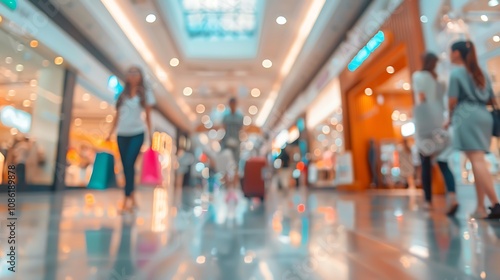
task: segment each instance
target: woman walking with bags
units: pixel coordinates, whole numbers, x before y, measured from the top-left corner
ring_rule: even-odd
[[[500,219],[500,205],[494,187],[493,179],[489,171],[485,156],[489,151],[493,128],[493,117],[486,107],[488,103],[495,102],[491,83],[479,66],[474,45],[471,41],[460,41],[453,44],[451,48],[451,61],[458,67],[451,72],[448,92],[451,121],[454,133],[454,147],[464,152],[471,163],[474,175],[477,198],[477,208],[472,217],[479,218]],[[492,204],[489,214],[487,213],[484,200],[486,195]]]
[[[134,195],[135,183],[135,163],[139,154],[144,141],[146,129],[150,138],[150,143],[152,143],[152,130],[150,114],[151,107],[155,102],[153,94],[145,89],[143,75],[141,71],[138,67],[131,67],[127,73],[126,82],[125,86],[116,103],[116,114],[108,140],[110,139],[111,135],[116,129],[117,133],[117,140],[125,178],[125,197],[122,204],[122,211],[131,211],[137,207],[137,202]],[[146,119],[141,118],[144,111]]]
[[[422,170],[421,174],[426,203],[425,208],[432,209],[432,164],[433,158],[437,156],[438,163],[446,183],[448,203],[447,215],[454,215],[458,209],[458,203],[456,199],[455,182],[453,174],[449,168],[446,155],[451,148],[445,136],[447,133],[442,127],[445,122],[445,118],[444,113],[446,110],[444,99],[445,95],[445,85],[438,80],[436,69],[438,61],[438,57],[432,53],[428,53],[423,56],[423,66],[422,70],[414,73],[412,77],[416,103],[415,111],[416,127],[417,135],[416,139],[418,148],[420,153]]]

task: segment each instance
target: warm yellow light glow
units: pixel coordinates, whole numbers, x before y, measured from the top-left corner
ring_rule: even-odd
[[[373,90],[370,88],[366,88],[365,91],[365,93],[367,96],[371,96],[373,94]]]
[[[196,112],[200,114],[204,113],[205,111],[205,106],[202,104],[198,104],[196,107]]]
[[[189,96],[192,95],[193,92],[192,88],[188,87],[186,87],[185,89],[184,87],[183,93],[185,96]]]
[[[57,57],[54,59],[54,63],[57,65],[59,65],[63,64],[64,60],[62,57]]]
[[[33,48],[39,47],[38,46],[39,44],[37,40],[33,40],[30,42],[30,46]]]
[[[255,88],[251,90],[251,96],[256,98],[260,96],[261,95],[261,91],[257,88]]]

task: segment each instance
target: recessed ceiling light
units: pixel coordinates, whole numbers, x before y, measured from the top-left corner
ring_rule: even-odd
[[[487,22],[489,20],[487,15],[481,15],[481,20],[485,22]]]
[[[196,107],[196,112],[200,114],[204,113],[205,111],[205,106],[202,104],[198,104]]]
[[[90,94],[86,93],[84,95],[83,93],[82,100],[85,101],[89,101],[91,97]]]
[[[23,102],[23,106],[26,107],[32,106],[31,105],[31,101],[29,100],[24,100]]]
[[[156,16],[154,14],[150,14],[146,17],[146,21],[149,23],[154,23],[156,20]]]
[[[20,72],[24,70],[24,66],[22,64],[18,64],[17,66],[16,64],[16,71]]]
[[[258,108],[254,105],[253,105],[249,107],[249,113],[252,115],[256,115],[258,112]]]
[[[497,0],[490,0],[488,3],[489,6],[491,7],[495,7],[499,5],[499,1]]]
[[[280,16],[278,17],[277,17],[276,21],[279,25],[283,25],[287,23],[287,19],[285,17],[281,16]]]
[[[170,60],[170,64],[172,67],[176,67],[178,66],[180,62],[179,59],[175,58],[173,58]]]
[[[31,93],[30,96],[30,100],[35,101],[37,98],[37,94],[35,93]]]
[[[54,60],[54,63],[57,65],[61,65],[64,61],[64,59],[63,58],[59,56],[60,57],[56,57]]]
[[[74,121],[75,126],[80,126],[82,124],[82,120],[80,118],[76,118]]]
[[[387,73],[392,74],[396,71],[395,70],[393,66],[388,66],[386,69]]]
[[[365,93],[367,96],[371,96],[373,94],[373,90],[370,88],[366,88],[365,91]]]
[[[17,50],[20,52],[24,50],[24,45],[23,44],[19,44],[17,47]]]
[[[107,123],[111,123],[113,121],[114,117],[111,115],[107,115],[106,117],[106,121]]]
[[[7,64],[11,64],[13,60],[12,57],[6,57],[5,60],[6,65]]]
[[[193,92],[192,88],[188,87],[186,87],[185,89],[184,87],[183,94],[186,96],[191,96]]]
[[[265,68],[271,68],[272,66],[272,61],[268,59],[266,59],[262,62],[262,66]]]
[[[204,115],[201,119],[201,120],[203,124],[207,124],[210,123],[211,120],[209,116],[208,115]]]
[[[427,23],[428,21],[428,20],[427,16],[423,15],[420,17],[420,21],[423,23]]]
[[[36,87],[38,83],[37,84],[37,80],[34,79],[30,81],[30,86],[32,87]]]
[[[249,126],[252,122],[252,118],[249,116],[245,116],[243,122],[244,125]]]
[[[261,91],[257,88],[255,88],[251,90],[251,96],[255,97],[256,98],[260,96],[261,95]]]
[[[494,36],[493,37],[493,41],[496,42],[500,42],[500,36],[496,35]]]
[[[101,110],[102,108],[103,110],[108,108],[108,103],[105,101],[101,101],[100,106]]]
[[[409,83],[405,82],[403,85],[403,89],[408,91],[409,90],[411,89],[411,85]]]
[[[38,46],[39,44],[37,40],[33,40],[30,42],[30,46],[33,48],[39,47]]]
[[[15,90],[9,90],[8,92],[8,96],[12,96],[12,97],[16,95],[16,94]]]
[[[3,17],[1,15],[0,18],[0,24],[3,20]]]

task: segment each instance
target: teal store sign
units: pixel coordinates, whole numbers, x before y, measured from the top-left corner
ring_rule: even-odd
[[[14,10],[17,8],[17,0],[0,0],[0,4],[1,3],[8,7],[9,9]]]

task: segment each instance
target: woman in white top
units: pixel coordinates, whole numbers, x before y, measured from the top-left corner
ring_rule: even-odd
[[[426,207],[431,209],[432,197],[432,190],[431,186],[432,182],[432,158],[436,156],[446,184],[449,204],[447,212],[448,215],[454,215],[458,209],[458,204],[456,199],[455,182],[454,177],[448,166],[448,159],[446,155],[442,154],[445,150],[447,155],[450,145],[448,137],[449,136],[443,128],[445,121],[445,114],[446,108],[444,100],[446,92],[444,83],[438,81],[438,77],[435,70],[438,62],[438,57],[434,54],[428,53],[423,56],[423,69],[414,73],[412,79],[416,103],[415,109],[416,139],[418,149],[421,157],[422,171],[422,183],[427,204]]]
[[[152,143],[151,139],[152,135],[150,114],[151,108],[155,101],[153,95],[145,89],[143,75],[141,71],[138,67],[131,67],[127,73],[126,82],[125,86],[116,103],[116,114],[108,141],[116,128],[117,132],[117,140],[125,178],[125,197],[122,206],[122,211],[130,211],[138,206],[134,196],[135,164],[137,158],[144,141],[146,128],[150,139],[150,143]],[[141,117],[145,111],[145,120]]]

